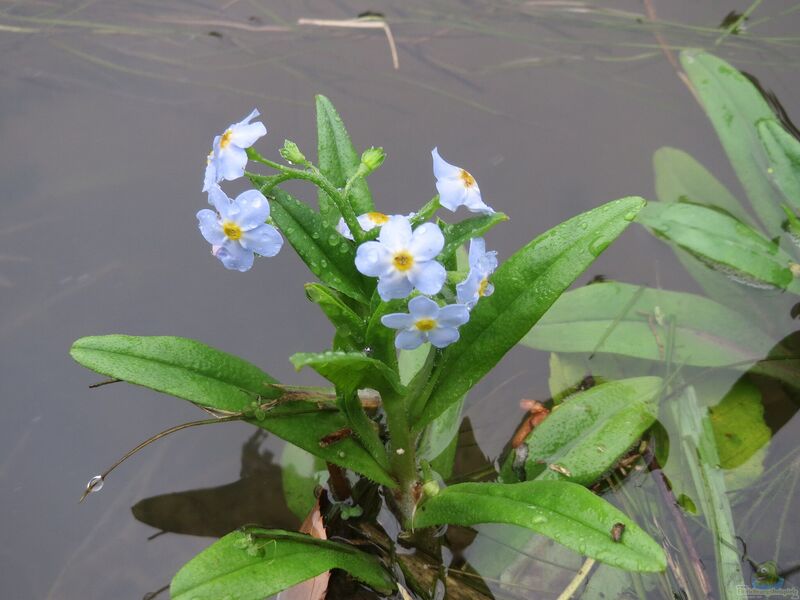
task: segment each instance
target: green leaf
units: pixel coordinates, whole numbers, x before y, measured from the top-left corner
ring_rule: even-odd
[[[503,213],[496,212],[489,215],[485,215],[473,217],[454,224],[448,224],[439,219],[438,224],[444,234],[445,240],[445,244],[443,250],[437,258],[438,261],[444,263],[452,257],[457,249],[474,237],[479,237],[499,223],[508,220],[508,216]]]
[[[525,480],[542,480],[561,479],[589,486],[615,465],[620,458],[636,443],[656,419],[657,401],[663,380],[657,377],[639,377],[601,384],[569,397],[560,405],[527,437],[523,445],[510,454],[506,462],[523,460]]]
[[[335,291],[323,285],[315,283],[307,283],[305,287],[306,294],[309,299],[320,307],[336,329],[337,338],[341,344],[345,345],[347,350],[363,349],[364,345],[366,322],[337,295]]]
[[[501,265],[492,277],[496,292],[481,300],[471,312],[470,321],[460,329],[460,341],[445,350],[443,364],[435,387],[415,427],[419,430],[457,401],[488,372],[542,316],[555,301],[610,243],[618,237],[645,203],[641,198],[631,197],[612,202],[572,218],[541,235],[522,248]]]
[[[396,587],[389,574],[375,557],[345,544],[313,538],[307,535],[277,530],[250,528],[245,532],[235,531],[225,536],[200,553],[180,569],[171,582],[170,595],[173,600],[212,599],[234,597],[238,600],[260,600],[332,569],[341,569],[372,588],[383,593],[390,593]]]
[[[328,462],[350,469],[388,487],[396,487],[396,483],[392,477],[370,453],[352,435],[344,437],[333,443],[321,445],[322,441],[331,435],[350,427],[350,422],[341,411],[328,402],[321,409],[316,399],[312,398],[306,401],[295,400],[281,403],[266,412],[261,419],[254,418],[248,419],[250,423],[271,432],[285,440]]]
[[[654,289],[615,282],[593,284],[565,293],[535,327],[522,339],[522,344],[535,349],[557,352],[611,353],[655,361],[663,360],[666,341],[665,333],[657,320],[675,316],[674,362],[695,366],[720,366],[749,361],[755,362],[767,354],[774,344],[770,337],[728,308],[704,297],[692,294]],[[739,367],[745,370],[748,365],[744,364]]]
[[[713,208],[687,203],[652,203],[640,212],[637,220],[658,236],[668,240],[687,251],[710,268],[725,274],[737,282],[757,288],[786,288],[794,281],[789,266],[792,259],[775,244],[750,227],[725,213]]]
[[[777,119],[765,119],[757,123],[757,131],[769,159],[769,164],[767,172],[783,195],[785,201],[796,210],[800,209],[800,141],[787,131]]]
[[[676,148],[662,147],[653,154],[653,164],[655,176],[655,186],[657,198],[663,202],[686,202],[718,207],[745,223],[750,223],[750,217],[737,199],[701,164],[689,154]]]
[[[358,352],[337,352],[329,351],[322,353],[296,353],[289,359],[298,371],[304,367],[309,366],[340,388],[351,391],[366,388],[371,388],[379,391],[389,389],[401,395],[405,391],[396,372],[389,368],[383,363]]]
[[[343,237],[317,213],[304,204],[278,188],[272,188],[269,192],[272,219],[307,266],[323,283],[351,298],[365,304],[372,292],[366,292],[367,282],[358,272],[355,267],[355,249],[351,242]],[[249,176],[255,185],[260,185],[261,176]]]
[[[187,400],[197,405],[221,411],[233,413],[247,411],[255,400],[277,398],[281,393],[270,385],[278,382],[249,362],[191,339],[167,336],[150,336],[107,335],[80,338],[73,345],[69,353],[79,364],[106,376],[149,388]]]
[[[764,421],[764,410],[761,394],[758,388],[746,380],[739,380],[717,405],[709,408],[709,418],[717,449],[720,467],[724,469],[733,469],[745,463],[771,439],[771,431]]]
[[[624,569],[635,571],[663,571],[667,565],[661,547],[622,512],[580,485],[564,481],[533,481],[513,484],[483,483],[464,483],[451,486],[423,502],[415,513],[414,524],[416,528],[448,524],[467,526],[483,523],[505,523],[527,528],[546,536],[581,554]],[[616,523],[621,523],[626,527],[619,543],[612,540],[611,531]]]
[[[320,170],[331,182],[335,187],[343,189],[348,179],[355,174],[361,161],[360,156],[355,150],[341,118],[327,97],[320,95],[316,95],[316,109],[318,144],[318,165]],[[356,215],[374,211],[374,204],[366,181],[361,177],[352,186],[349,199]],[[340,214],[334,203],[321,189],[319,195],[320,208],[323,218],[330,227],[334,227],[338,221]]]
[[[779,193],[772,184],[766,171],[768,158],[757,131],[757,123],[762,120],[774,118],[774,113],[759,91],[747,78],[728,63],[710,54],[701,51],[687,50],[680,54],[681,64],[695,89],[729,159],[756,213],[771,237],[780,235],[783,218],[778,201]]]

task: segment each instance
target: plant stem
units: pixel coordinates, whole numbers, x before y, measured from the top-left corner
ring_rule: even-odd
[[[247,148],[248,157],[254,161],[273,168],[289,178],[311,182],[328,195],[336,205],[349,228],[356,242],[361,243],[366,240],[365,233],[360,226],[354,211],[346,197],[317,169],[313,167],[305,170],[288,167],[265,158],[252,148]]]
[[[409,526],[416,502],[414,495],[414,490],[418,481],[415,454],[415,441],[410,431],[404,398],[391,392],[387,392],[383,397],[383,404],[391,442],[390,453],[390,463],[392,472],[399,484],[399,490],[395,495],[404,526]]]
[[[728,27],[715,41],[715,45],[719,45],[725,38],[736,31],[738,27],[744,23],[748,18],[763,1],[764,0],[755,0],[733,23],[731,23]]]

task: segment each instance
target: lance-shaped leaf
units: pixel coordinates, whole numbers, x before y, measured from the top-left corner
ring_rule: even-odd
[[[785,289],[793,283],[793,275],[789,268],[792,260],[777,244],[765,238],[755,230],[726,213],[711,207],[680,202],[676,203],[652,203],[639,213],[637,220],[658,236],[668,240],[690,253],[710,268],[723,273],[735,281],[756,288],[772,288]]]
[[[417,509],[413,522],[415,528],[449,524],[469,526],[481,523],[505,523],[527,528],[546,536],[579,553],[609,564],[631,571],[661,571],[665,569],[666,561],[661,547],[631,520],[620,511],[582,486],[567,481],[532,481],[513,484],[485,483],[466,483],[450,486],[423,502]],[[617,543],[611,533],[617,523],[624,524],[624,532]]]
[[[191,339],[167,336],[150,336],[107,335],[80,338],[73,345],[69,353],[79,364],[106,376],[149,388],[187,400],[197,405],[225,412],[240,412],[248,410],[256,400],[277,398],[281,393],[270,385],[278,382],[249,362]]]
[[[476,216],[454,224],[448,224],[441,220],[438,223],[445,237],[445,244],[442,251],[436,259],[444,264],[454,255],[457,249],[468,242],[472,238],[481,236],[496,225],[504,221],[508,220],[508,216],[503,213],[496,212],[489,215]]]
[[[769,164],[767,172],[783,195],[785,201],[796,211],[800,208],[800,141],[787,131],[777,119],[765,119],[757,123],[757,131],[769,159]]]
[[[376,482],[389,487],[396,487],[396,483],[383,466],[384,461],[378,460],[356,439],[351,435],[341,435],[351,427],[351,421],[331,403],[326,403],[320,409],[321,399],[311,398],[307,401],[290,401],[279,404],[262,415],[248,419],[250,423],[271,432],[326,461],[357,472]]]
[[[404,389],[399,380],[397,373],[379,361],[357,352],[340,352],[330,351],[321,353],[296,353],[289,359],[298,371],[307,365],[340,388],[353,391],[365,388],[380,390],[390,389],[397,393],[403,393]]]
[[[317,213],[309,207],[278,188],[272,188],[269,192],[272,219],[307,266],[323,283],[355,300],[366,303],[371,292],[364,291],[369,284],[355,269],[355,250],[352,244],[342,236]],[[259,176],[248,175],[255,185],[261,185],[263,178]]]
[[[722,183],[717,180],[707,169],[689,154],[676,148],[661,147],[653,155],[656,195],[661,202],[686,202],[718,207],[745,223],[749,223],[750,218],[741,204]]]
[[[656,193],[660,202],[688,202],[722,209],[744,223],[751,224],[752,220],[736,198],[696,160],[684,152],[673,148],[662,147],[653,155]],[[693,255],[678,247],[672,247],[677,258],[710,298],[733,309],[759,323],[769,323],[775,310],[780,308],[772,305],[780,298],[768,298],[761,294],[754,297],[751,290],[733,281],[724,274],[710,269]]]
[[[680,58],[682,66],[691,81],[741,183],[749,198],[754,210],[771,236],[779,235],[784,218],[779,206],[779,194],[767,173],[768,157],[757,132],[757,123],[762,120],[774,118],[774,113],[757,88],[741,73],[725,61],[702,51],[688,50],[682,52]]]
[[[692,294],[648,288],[615,282],[593,284],[565,293],[533,329],[522,339],[522,344],[532,348],[557,352],[610,353],[656,361],[664,359],[666,339],[658,321],[671,316],[675,319],[674,359],[676,363],[702,367],[754,362],[764,357],[774,345],[771,338],[734,311],[704,297]],[[742,364],[739,368],[746,369],[749,364]]]
[[[504,473],[508,472],[509,463],[523,463],[513,471],[524,471],[524,480],[539,480],[562,479],[589,486],[615,465],[620,458],[635,444],[656,419],[657,399],[663,382],[659,377],[640,377],[605,383],[569,397],[529,434],[524,443],[509,455]]]
[[[321,172],[339,189],[344,188],[348,179],[355,174],[360,163],[360,157],[355,150],[341,118],[327,97],[320,95],[316,95],[316,109],[318,144],[318,165]],[[349,199],[356,215],[374,211],[374,204],[366,181],[362,178],[352,184]],[[336,204],[320,189],[319,194],[320,211],[329,226],[335,226],[340,216]]]
[[[247,418],[250,422],[328,461],[360,473],[375,481],[391,487],[396,485],[393,479],[357,441],[347,438],[327,446],[320,446],[320,440],[348,426],[347,420],[328,398],[282,401],[280,390],[272,385],[277,382],[252,364],[193,340],[178,337],[109,335],[83,338],[76,341],[70,352],[75,360],[88,368],[110,377],[143,386],[187,400],[199,406],[229,413],[251,413],[254,404],[267,405],[274,400],[274,405]],[[327,400],[327,405],[320,407],[323,400]]]
[[[315,283],[310,283],[305,285],[306,296],[320,308],[336,328],[336,339],[349,350],[362,349],[364,345],[366,322],[336,294],[334,290],[323,285]]]
[[[481,300],[471,312],[469,322],[460,329],[460,341],[447,348],[436,385],[415,426],[419,430],[457,401],[488,372],[530,329],[573,281],[621,234],[645,203],[642,198],[632,197],[612,202],[572,218],[539,236],[518,251],[500,266],[492,277],[496,292]]]
[[[173,600],[187,600],[199,598],[219,598],[234,597],[238,600],[260,600],[332,569],[340,569],[379,592],[388,593],[396,588],[393,580],[377,558],[345,544],[326,540],[319,540],[307,535],[279,530],[248,528],[245,532],[237,531],[226,535],[189,561],[174,577],[170,586],[170,595]]]

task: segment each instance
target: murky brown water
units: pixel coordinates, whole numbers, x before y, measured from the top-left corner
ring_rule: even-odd
[[[196,230],[194,213],[207,203],[200,191],[205,155],[214,134],[258,105],[270,132],[258,147],[269,156],[288,136],[311,154],[314,146],[313,93],[325,93],[339,109],[357,145],[384,145],[390,158],[370,182],[379,210],[408,213],[435,194],[429,152],[436,144],[449,160],[470,167],[490,204],[512,218],[488,238],[503,258],[540,232],[577,213],[624,195],[653,196],[652,153],[664,144],[688,150],[735,191],[739,187],[709,123],[661,53],[650,30],[636,21],[574,9],[578,3],[448,1],[426,2],[226,2],[117,2],[0,2],[1,140],[0,273],[3,419],[0,423],[0,578],[4,599],[138,598],[167,584],[177,568],[209,542],[208,538],[162,534],[134,520],[129,507],[146,497],[175,491],[217,486],[238,480],[242,447],[252,432],[248,426],[231,424],[186,431],[157,443],[113,473],[102,492],[76,504],[87,479],[144,438],[175,423],[203,417],[187,403],[123,384],[88,390],[99,378],[72,362],[67,349],[78,336],[103,333],[168,334],[192,337],[245,357],[284,382],[315,383],[310,373],[296,374],[286,358],[294,352],[326,349],[331,332],[323,316],[304,297],[305,270],[289,250],[243,274],[224,271]],[[547,398],[548,355],[519,348],[471,394],[469,411],[482,452],[495,458],[518,423],[520,397]],[[763,37],[794,35],[800,25],[797,12],[753,26],[754,39],[731,37],[714,52],[758,76],[796,117],[800,113],[799,42],[771,42]],[[581,281],[595,274],[669,289],[698,291],[667,248],[640,227],[631,227]],[[662,20],[714,28],[731,9],[746,9],[746,2],[654,0]],[[395,72],[384,33],[295,26],[298,18],[351,18],[366,8],[386,13],[397,43],[400,69]],[[713,45],[714,33],[667,26],[663,34],[676,46]],[[796,419],[776,433],[776,456],[793,447],[798,432]],[[770,0],[753,17],[775,16],[795,3]],[[642,13],[640,2],[618,0],[605,6]],[[790,333],[792,323],[784,313],[775,315],[775,330]],[[269,477],[251,487],[270,499]],[[271,438],[263,446],[277,453],[282,444]],[[313,199],[311,188],[295,187],[301,197]],[[284,509],[263,506],[265,518]],[[791,415],[781,403],[780,426]]]

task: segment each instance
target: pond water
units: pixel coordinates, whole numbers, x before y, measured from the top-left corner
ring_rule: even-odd
[[[751,74],[776,94],[791,115],[800,115],[800,12],[794,2],[771,0],[753,13],[747,35],[731,35],[714,47],[723,17],[749,3],[713,1],[513,2],[508,1],[364,2],[169,1],[0,2],[2,179],[5,200],[0,208],[1,382],[5,413],[0,424],[0,579],[4,599],[139,598],[166,585],[179,567],[211,541],[209,537],[165,534],[136,520],[129,507],[150,496],[241,482],[208,500],[221,511],[236,506],[223,522],[191,521],[184,530],[209,534],[256,519],[289,529],[297,526],[275,485],[282,442],[251,438],[252,428],[239,423],[192,429],[165,438],[122,465],[100,492],[77,504],[86,481],[139,442],[164,428],[204,416],[187,403],[121,383],[89,390],[100,378],[72,362],[67,350],[81,336],[106,333],[165,334],[192,337],[250,360],[283,382],[318,384],[311,372],[296,373],[286,358],[294,352],[327,349],[331,328],[302,292],[307,272],[291,251],[258,263],[248,275],[223,270],[197,231],[194,213],[207,204],[200,183],[211,136],[257,106],[270,132],[258,147],[268,156],[289,137],[310,154],[315,144],[313,94],[325,93],[338,108],[357,146],[383,145],[389,160],[369,181],[380,211],[402,213],[414,210],[434,194],[430,148],[475,173],[487,202],[512,218],[487,237],[502,259],[537,234],[580,212],[621,196],[654,196],[652,154],[662,146],[680,147],[699,160],[737,195],[741,191],[712,127],[658,45],[707,48]],[[774,559],[787,568],[800,560],[794,471],[779,461],[797,448],[797,399],[767,384],[763,402],[773,435],[764,460],[787,474],[749,520],[748,554],[757,562]],[[496,460],[520,422],[520,398],[548,399],[549,353],[519,347],[470,395],[466,412],[481,454]],[[666,245],[635,224],[577,282],[582,286],[595,275],[651,287],[703,293]],[[367,9],[385,14],[397,45],[397,70],[384,32],[298,25],[298,19],[348,19]],[[565,583],[554,575],[552,588],[519,576],[502,588],[486,566],[487,583],[498,598],[557,597]],[[755,302],[770,306],[766,327],[775,341],[797,329],[789,313],[794,301],[774,293]],[[740,374],[718,374],[720,399]],[[713,566],[713,548],[700,542],[701,560]],[[312,188],[289,186],[302,198],[312,199]],[[656,5],[658,24],[649,23],[646,7]],[[481,557],[466,555],[480,572]],[[800,588],[796,572],[786,582]]]

